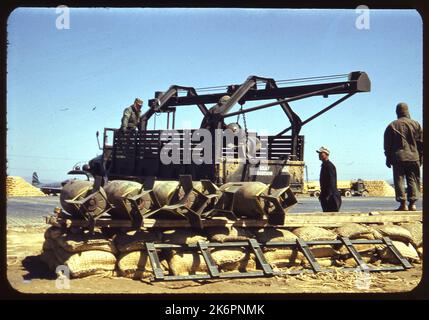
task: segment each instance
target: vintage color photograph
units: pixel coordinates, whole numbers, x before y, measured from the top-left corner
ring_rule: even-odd
[[[417,287],[422,277],[423,241],[422,207],[423,185],[423,19],[416,10],[372,9],[364,5],[351,9],[129,8],[75,8],[66,6],[14,9],[7,22],[7,276],[12,288],[23,294],[106,293],[130,293],[159,295],[196,294],[384,293],[408,292]]]

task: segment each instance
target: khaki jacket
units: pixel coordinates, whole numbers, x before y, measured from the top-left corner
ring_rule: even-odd
[[[384,149],[387,162],[393,165],[401,162],[416,161],[420,162],[423,156],[423,134],[422,129],[419,123],[408,116],[403,116],[389,124],[384,133]]]
[[[130,105],[132,106],[126,108],[123,113],[123,116],[121,120],[121,128],[122,130],[127,129],[134,129],[139,126],[140,118],[140,112],[135,109],[133,105]]]

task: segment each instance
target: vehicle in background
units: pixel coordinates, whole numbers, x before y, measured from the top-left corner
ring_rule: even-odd
[[[337,181],[337,187],[340,192],[342,196],[347,197],[356,196],[369,197],[369,192],[366,188],[363,179],[358,179],[356,180],[345,180],[347,181],[341,180]],[[310,195],[310,196],[319,197],[320,193],[320,187],[319,182],[315,181],[311,182],[307,182],[305,187],[306,193]]]
[[[74,177],[76,178],[67,179],[61,182],[45,183],[41,183],[38,176],[37,172],[33,172],[32,179],[32,185],[38,188],[44,193],[48,195],[57,195],[61,192],[64,185],[68,182],[72,180],[76,180],[78,178]],[[80,170],[80,167],[74,167],[73,170],[69,171],[68,174],[73,175],[71,174],[80,175],[85,175],[88,181],[93,180],[92,176],[87,172],[85,171]]]

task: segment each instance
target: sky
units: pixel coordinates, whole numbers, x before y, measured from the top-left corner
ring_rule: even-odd
[[[318,179],[320,164],[315,150],[323,145],[331,149],[331,160],[337,167],[338,179],[391,179],[393,173],[384,165],[383,134],[387,125],[396,118],[395,107],[398,102],[408,102],[412,118],[422,123],[423,116],[422,93],[422,64],[423,60],[422,19],[416,10],[368,10],[368,29],[358,29],[355,22],[363,14],[354,10],[250,9],[156,9],[70,8],[68,28],[57,28],[59,22],[68,23],[55,8],[18,8],[8,18],[7,86],[7,174],[27,178],[36,170],[42,182],[59,181],[67,178],[66,173],[77,163],[84,163],[101,153],[97,146],[96,131],[119,127],[123,109],[131,104],[136,96],[144,99],[143,112],[147,107],[147,100],[153,98],[155,91],[165,91],[172,84],[200,87],[243,83],[249,75],[285,79],[342,74],[354,71],[366,71],[371,81],[371,92],[357,94],[303,127],[301,132],[305,137],[304,157],[310,180]],[[247,114],[248,130],[273,134],[291,125],[279,107]],[[303,121],[340,96],[304,99],[290,104]],[[176,128],[198,128],[202,117],[197,107],[177,111]],[[165,129],[165,115],[160,115],[154,124],[154,116],[149,123],[149,128]]]

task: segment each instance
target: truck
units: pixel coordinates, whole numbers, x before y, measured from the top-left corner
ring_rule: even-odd
[[[361,71],[355,71],[347,74],[286,80],[281,80],[251,75],[242,83],[207,88],[173,85],[164,91],[156,91],[153,99],[148,100],[149,109],[142,115],[138,130],[104,129],[101,148],[102,154],[91,160],[81,168],[94,177],[94,182],[73,182],[63,187],[60,199],[62,208],[74,219],[84,219],[93,227],[101,216],[116,220],[128,219],[138,229],[144,219],[185,219],[195,228],[202,228],[203,220],[219,215],[232,219],[267,219],[272,225],[282,225],[288,209],[297,202],[293,192],[302,186],[304,178],[304,137],[301,133],[302,127],[357,93],[370,91],[371,84],[368,75]],[[277,133],[265,135],[249,130],[246,124],[246,115],[263,109],[266,113],[272,107],[280,108],[285,116],[285,126]],[[302,119],[291,106],[292,102],[308,98],[334,96],[339,97],[319,111],[306,119]],[[176,111],[192,107],[201,113],[203,118],[198,128],[176,128]],[[163,114],[167,117],[166,128],[150,130],[147,123],[152,117]],[[260,117],[261,126],[267,125],[267,117]],[[228,142],[227,132],[232,132],[236,137]],[[245,105],[257,101],[265,101],[259,105]],[[295,81],[300,85],[289,85]]]
[[[369,196],[369,192],[365,186],[364,182],[361,178],[356,180],[341,180],[337,181],[337,187],[340,192],[342,196],[347,197],[358,196],[367,197]],[[318,182],[313,181],[311,182],[307,182],[305,188],[306,193],[317,198],[320,194],[320,186]]]

